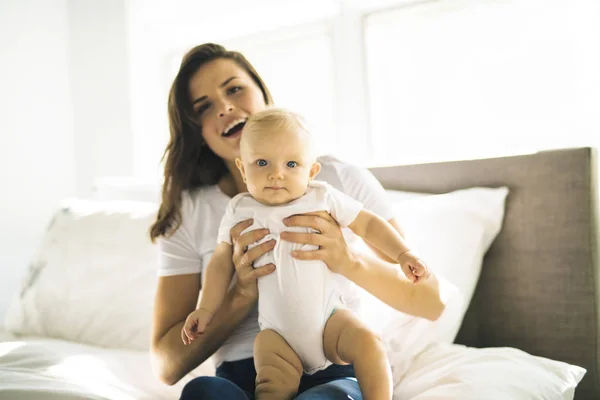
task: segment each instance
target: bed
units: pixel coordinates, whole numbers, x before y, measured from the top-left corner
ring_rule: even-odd
[[[476,287],[454,344],[429,344],[412,357],[410,365],[401,372],[395,364],[396,399],[501,399],[574,398],[580,400],[600,399],[600,372],[598,303],[600,299],[597,224],[598,208],[595,152],[588,147],[493,159],[378,168],[371,170],[387,190],[423,193],[444,193],[475,187],[509,187],[501,230],[485,254]],[[38,256],[33,262],[7,316],[4,332],[0,332],[0,397],[8,399],[162,399],[177,398],[182,386],[192,377],[213,371],[210,362],[202,365],[173,387],[162,385],[152,376],[147,349],[149,319],[155,279],[154,266],[155,249],[143,240],[111,243],[99,233],[89,238],[90,225],[98,232],[119,230],[126,238],[143,237],[156,207],[147,204],[143,210],[137,204],[134,213],[128,211],[128,220],[118,219],[121,206],[100,212],[79,212],[77,221],[86,221],[87,231],[68,230],[70,246],[84,249],[88,255],[98,251],[109,255],[84,266],[70,262],[79,256],[75,250],[69,253],[70,266],[55,266],[49,261]],[[541,385],[526,393],[520,389],[529,381],[553,387],[553,392],[563,391],[565,396],[547,397]],[[67,232],[66,224],[60,234],[46,239],[42,246],[48,254]],[[51,226],[61,226],[61,215],[73,215],[72,209],[60,212]],[[393,361],[409,359],[402,352],[390,353]],[[515,383],[513,392],[502,390],[507,381]],[[93,238],[96,247],[84,248]],[[113,271],[119,271],[120,280],[115,281]],[[52,274],[69,277],[59,281]],[[437,387],[431,386],[434,372]]]
[[[588,372],[579,385],[575,395],[578,400],[600,399],[599,299],[600,293],[598,250],[598,179],[595,150],[588,148],[543,152],[522,156],[372,169],[374,174],[386,188],[419,192],[442,193],[462,188],[478,186],[506,186],[510,188],[502,230],[486,254],[479,281],[456,342],[473,347],[514,347],[538,355],[575,364],[586,368]]]

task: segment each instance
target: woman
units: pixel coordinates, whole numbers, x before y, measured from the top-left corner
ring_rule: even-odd
[[[231,230],[237,279],[206,332],[190,344],[184,347],[180,331],[188,314],[195,309],[201,287],[201,274],[216,245],[217,230],[229,198],[247,190],[233,160],[239,155],[239,137],[246,118],[273,103],[270,93],[259,75],[242,55],[214,44],[205,44],[192,49],[184,58],[169,95],[170,141],[165,152],[165,178],[161,205],[157,219],[151,229],[152,240],[159,238],[160,251],[159,278],[155,301],[151,348],[154,367],[163,382],[173,384],[214,354],[217,367],[216,377],[199,377],[187,383],[181,398],[208,399],[253,399],[256,375],[252,358],[253,341],[259,331],[257,319],[257,279],[274,271],[274,264],[253,269],[252,262],[273,248],[273,243],[267,242],[246,251],[248,246],[264,237],[269,232],[259,231],[240,233],[251,225],[251,221],[242,222]],[[299,243],[312,243],[320,246],[319,250],[300,254],[297,259],[322,259],[331,270],[357,282],[377,296],[377,287],[389,281],[383,274],[378,282],[363,283],[362,274],[373,263],[382,263],[391,276],[395,276],[399,268],[378,258],[354,254],[349,248],[340,229],[328,213],[292,217],[286,225],[312,227],[320,234],[287,234],[283,239]],[[367,171],[356,168],[329,157],[320,158],[322,169],[319,177],[363,203],[365,207],[385,218],[399,231],[383,188]],[[297,399],[361,399],[360,391],[351,365],[333,365],[322,371],[302,378]],[[413,286],[406,281],[406,288],[399,288],[398,297],[406,312],[427,317],[428,306],[437,300],[437,282],[433,279],[429,284]],[[349,287],[346,301],[350,309],[356,309],[355,295]],[[412,308],[407,298],[418,298],[421,303]],[[290,366],[280,365],[283,371]]]

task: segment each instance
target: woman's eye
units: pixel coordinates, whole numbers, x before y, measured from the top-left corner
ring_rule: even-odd
[[[290,168],[294,168],[298,165],[297,162],[293,161],[289,161],[287,164],[288,167]]]
[[[263,159],[259,159],[261,160],[257,160],[256,163],[258,166],[263,167],[267,165],[267,161]]]
[[[200,115],[210,107],[210,104],[208,103],[204,103],[196,110],[196,114],[199,115]]]
[[[242,88],[239,86],[235,86],[228,89],[228,94],[233,94],[239,92]]]

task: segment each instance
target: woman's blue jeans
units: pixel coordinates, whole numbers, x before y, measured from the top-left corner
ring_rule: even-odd
[[[181,395],[181,400],[210,400],[214,399],[243,400],[254,400],[254,393],[256,374],[253,358],[230,362],[226,362],[217,368],[216,377],[198,377],[189,382],[184,388]],[[326,369],[311,375],[303,375],[296,400],[362,400],[362,396],[351,365],[344,366],[332,365]]]

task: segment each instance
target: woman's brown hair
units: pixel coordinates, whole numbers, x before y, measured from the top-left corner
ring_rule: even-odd
[[[202,186],[216,184],[227,172],[224,161],[205,145],[201,133],[201,126],[194,112],[189,91],[189,82],[198,69],[209,62],[219,59],[229,59],[245,70],[261,90],[266,104],[272,104],[271,95],[263,81],[256,71],[241,53],[227,50],[221,45],[206,43],[193,48],[183,57],[181,65],[169,92],[168,107],[170,138],[162,158],[164,162],[164,178],[161,203],[156,220],[150,229],[150,236],[153,241],[158,237],[169,234],[178,228],[181,223],[181,193],[185,190],[192,190]]]

